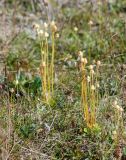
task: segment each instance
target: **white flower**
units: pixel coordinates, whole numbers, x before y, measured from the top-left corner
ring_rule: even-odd
[[[49,33],[47,32],[44,33],[46,39],[47,38],[49,37]]]
[[[14,93],[14,88],[11,88],[10,91],[12,93]]]
[[[56,32],[57,31],[57,27],[54,21],[52,21],[51,24],[51,28],[53,32]]]
[[[87,64],[88,62],[86,58],[84,58],[84,64]]]
[[[87,59],[85,58],[81,58],[81,63],[87,64]]]
[[[118,105],[116,99],[113,104],[113,106],[117,111],[122,112],[124,111],[122,107]]]
[[[40,27],[40,25],[36,23],[34,25],[33,23],[33,28],[37,29],[37,31]]]
[[[47,29],[48,28],[48,24],[45,22],[44,23],[44,28]]]
[[[90,82],[90,76],[87,76],[87,81]]]
[[[56,37],[57,38],[59,38],[59,34],[57,32]]]
[[[93,65],[90,65],[89,68],[91,70],[93,70]]]
[[[83,52],[81,51],[79,51],[78,54],[81,59],[83,56]]]
[[[38,35],[42,36],[44,34],[43,30],[38,30]]]
[[[116,107],[117,103],[116,99],[113,103],[114,107],[115,105]]]
[[[96,62],[94,59],[92,63],[95,64]]]
[[[121,106],[117,105],[115,107],[119,112],[123,112],[123,108]]]
[[[77,32],[78,30],[78,28],[76,27],[74,27],[74,31]]]
[[[51,26],[54,26],[55,25],[55,21],[51,21]]]
[[[90,20],[88,23],[89,25],[93,25],[93,21]]]
[[[95,86],[93,85],[91,85],[91,90],[95,90]]]

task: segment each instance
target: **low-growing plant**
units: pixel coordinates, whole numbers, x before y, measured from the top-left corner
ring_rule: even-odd
[[[99,67],[101,63],[102,62],[98,61],[97,62],[94,69],[94,67],[95,66],[91,65],[87,68],[86,69],[87,59],[85,58],[83,58],[83,54],[80,50],[79,54],[80,62],[80,69],[82,78],[81,85],[81,103],[85,121],[86,121],[87,127],[92,128],[96,125],[96,115],[97,109],[99,102],[99,85],[98,81],[99,71]],[[94,70],[95,68],[95,72]]]
[[[113,132],[113,138],[116,145],[118,145],[120,138],[121,137],[122,137],[124,131],[123,118],[123,109],[120,105],[119,106],[117,101],[114,101],[113,105],[115,112],[114,120],[115,122],[115,130]]]
[[[39,25],[36,24],[35,26],[40,43],[41,57],[41,61],[40,70],[42,85],[42,98],[46,103],[50,103],[49,102],[53,95],[54,89],[54,68],[55,50],[55,34],[57,30],[57,27],[54,21],[53,20],[50,24],[44,23],[44,30],[41,29]],[[51,50],[49,47],[49,32],[51,35]]]

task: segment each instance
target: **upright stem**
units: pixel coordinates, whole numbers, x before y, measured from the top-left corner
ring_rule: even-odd
[[[51,72],[52,76],[51,74],[52,78],[51,76],[52,80],[52,84],[51,82],[52,88],[52,95],[53,93],[54,87],[53,89],[54,85],[53,87],[54,83],[54,61],[55,47],[54,36],[54,32],[52,32],[52,54],[51,67]]]

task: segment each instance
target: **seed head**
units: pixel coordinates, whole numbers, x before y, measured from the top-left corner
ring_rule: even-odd
[[[115,105],[116,107],[117,103],[116,99],[113,103],[114,107]]]
[[[90,72],[92,75],[95,74],[94,70],[92,69],[91,68]]]
[[[86,64],[87,64],[87,59],[85,58],[81,58],[81,63]]]
[[[57,27],[54,21],[53,22],[52,20],[51,25],[52,32],[56,32],[57,31]]]
[[[54,26],[55,25],[55,21],[51,21],[51,26]]]
[[[43,60],[42,65],[44,68],[46,65],[46,64]]]
[[[80,51],[79,50],[78,55],[80,58],[83,58],[83,53],[84,52]]]
[[[84,64],[87,64],[88,62],[86,58],[84,58]]]
[[[87,76],[87,81],[90,82],[90,76]]]
[[[91,70],[93,70],[93,65],[90,65],[89,68]]]
[[[44,33],[45,38],[48,38],[49,37],[49,33],[47,32]]]
[[[39,24],[35,23],[34,25],[33,23],[33,29],[34,27],[37,31],[40,27]]]
[[[47,29],[48,28],[48,24],[45,22],[44,23],[44,28]]]
[[[96,84],[97,88],[101,87],[99,85],[99,83]]]
[[[94,60],[91,62],[94,64],[97,62]]]
[[[117,105],[116,108],[121,112],[123,112],[123,108],[121,106]]]
[[[120,106],[116,104],[115,106],[114,106],[116,110],[122,113],[123,112],[123,108]]]
[[[93,85],[91,85],[91,90],[95,90],[95,86]]]
[[[42,36],[44,34],[43,30],[38,30],[38,35]]]
[[[77,32],[78,30],[78,28],[76,27],[74,27],[74,31]]]
[[[88,24],[91,25],[93,25],[93,21],[90,20]]]
[[[10,91],[12,93],[14,93],[14,88],[11,88]]]
[[[59,33],[57,33],[56,36],[56,38],[59,38]]]

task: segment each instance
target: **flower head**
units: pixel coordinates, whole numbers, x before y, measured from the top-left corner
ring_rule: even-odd
[[[56,32],[57,31],[57,27],[55,23],[55,21],[52,21],[50,25],[51,25],[52,32]]]
[[[97,66],[100,66],[101,65],[101,61],[97,61]]]
[[[48,38],[49,37],[49,33],[47,32],[44,33],[45,38]]]
[[[91,19],[88,23],[89,25],[93,25],[93,21]]]
[[[42,65],[44,68],[46,65],[46,64],[43,60]]]
[[[59,38],[59,33],[57,33],[56,36],[56,38]]]
[[[89,68],[91,70],[93,70],[93,65],[90,65]]]
[[[80,51],[79,50],[78,55],[80,58],[83,58],[83,53],[84,52]]]
[[[34,24],[33,25],[33,29],[34,27],[37,31],[40,27],[40,25],[36,23]]]
[[[86,64],[87,64],[87,59],[85,58],[81,58],[81,63]]]
[[[41,36],[44,34],[43,30],[38,30],[38,35]]]
[[[91,85],[91,90],[95,90],[95,86],[93,85]]]
[[[78,30],[78,28],[76,27],[74,27],[74,31],[77,32]]]
[[[14,88],[11,88],[10,91],[12,93],[14,93]]]
[[[97,88],[101,87],[99,85],[99,83],[96,84]]]
[[[116,106],[115,108],[120,112],[123,112],[123,108],[121,106],[117,105]]]
[[[117,101],[115,100],[113,104],[113,107],[118,111],[121,113],[123,112],[123,108],[122,107],[118,105]]]
[[[45,22],[44,23],[44,28],[47,29],[48,28],[48,24]]]
[[[87,76],[87,82],[90,82],[91,79],[90,76]]]

